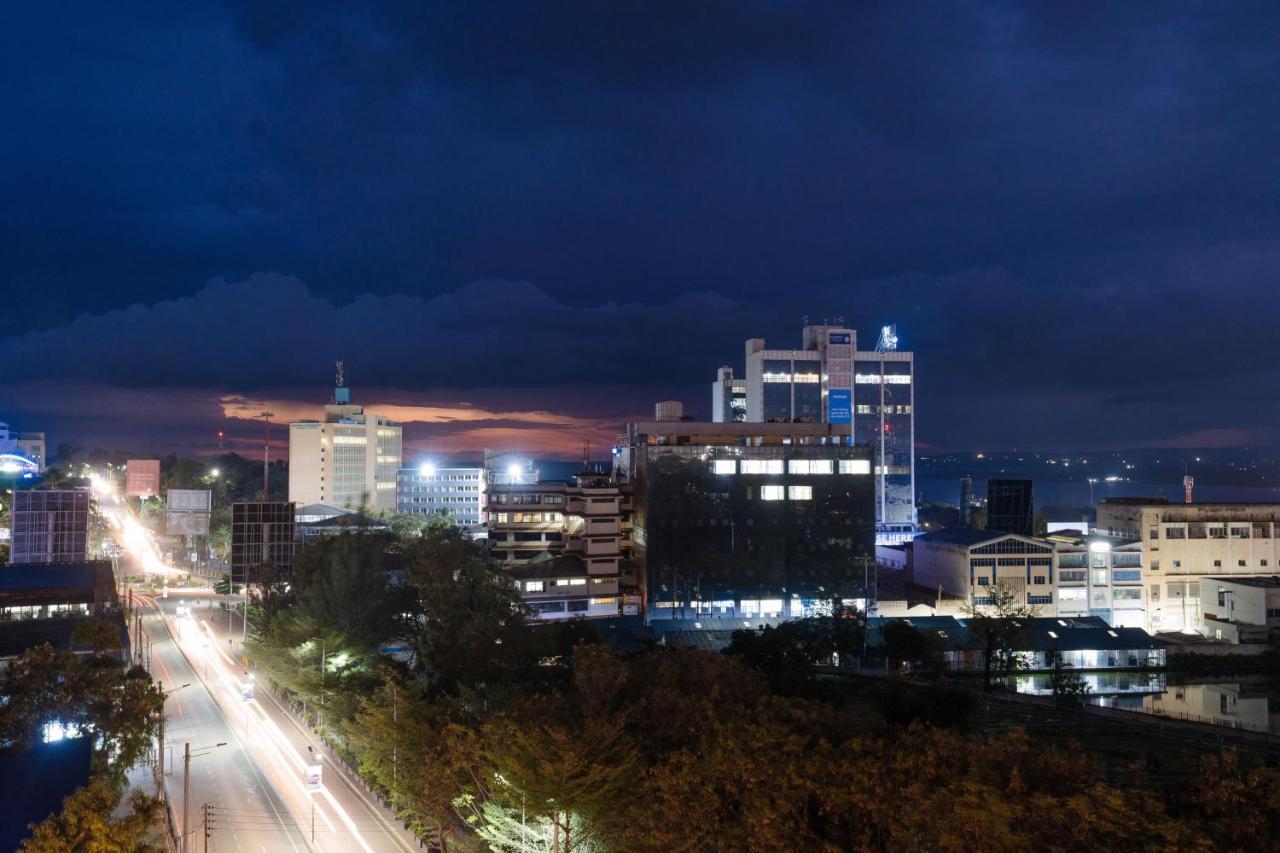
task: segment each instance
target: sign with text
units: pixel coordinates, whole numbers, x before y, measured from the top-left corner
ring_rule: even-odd
[[[834,424],[846,424],[851,423],[852,415],[852,392],[848,389],[830,389],[828,395],[828,422]]]
[[[126,464],[125,493],[126,497],[142,497],[147,498],[159,496],[160,488],[160,460],[145,460],[129,459]]]
[[[307,765],[305,772],[305,786],[307,791],[314,792],[321,790],[322,784],[322,764]]]

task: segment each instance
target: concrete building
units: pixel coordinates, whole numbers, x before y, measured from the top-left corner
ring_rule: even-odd
[[[588,601],[583,609],[538,609],[548,618],[581,615],[629,615],[638,612],[638,598],[633,591],[637,581],[629,560],[631,549],[630,490],[609,474],[581,474],[568,481],[555,482],[490,484],[485,495],[485,522],[490,553],[503,567],[511,570],[555,561],[555,578],[583,578],[582,582],[565,583],[559,592],[572,592],[575,599],[613,599],[609,601]],[[545,581],[552,576],[534,576],[531,569],[513,574],[521,582]],[[548,602],[548,590],[528,588],[531,602]]]
[[[1200,581],[1199,599],[1203,604],[1204,634],[1212,638],[1234,643],[1267,644],[1280,632],[1280,576],[1244,578],[1205,578]]]
[[[1113,627],[1145,628],[1145,601],[1142,577],[1142,553],[1138,544],[1100,537],[1064,534],[1041,538],[961,527],[954,527],[923,534],[911,542],[910,576],[913,584],[979,607],[990,603],[990,589],[998,583],[1017,592],[1016,603],[1035,608],[1041,617],[1100,618]]]
[[[19,433],[11,433],[8,423],[0,422],[0,473],[24,473],[39,474],[46,468],[45,434],[41,432]]]
[[[4,666],[3,661],[46,642],[58,650],[87,651],[72,645],[71,637],[80,620],[90,617],[106,618],[119,627],[122,643],[122,660],[128,656],[129,640],[120,611],[112,565],[109,561],[87,561],[79,563],[41,564],[8,567],[0,572],[0,669]]]
[[[565,554],[553,558],[534,561],[512,567],[508,570],[515,581],[525,603],[540,619],[549,620],[572,618],[610,618],[619,616],[622,604],[617,577],[594,575],[589,572],[587,561],[577,554]]]
[[[835,598],[862,599],[875,570],[875,510],[871,447],[853,444],[844,427],[824,423],[642,422],[630,424],[615,451],[615,472],[633,488],[633,542],[648,619],[719,618],[786,618],[809,615]]]
[[[10,564],[45,563],[84,563],[88,558],[88,531],[91,496],[88,489],[65,490],[17,490],[12,494],[11,517]]]
[[[387,418],[365,412],[363,407],[350,403],[350,389],[343,386],[341,372],[331,402],[324,407],[324,421],[291,422],[289,440],[289,500],[301,504],[324,503],[346,508],[366,507],[373,512],[395,513],[397,507],[396,490],[402,455],[402,429]]]
[[[713,383],[712,394],[712,422],[745,422],[747,418],[747,398],[746,381],[742,378],[735,378],[731,367],[725,366],[718,369],[716,379]]]
[[[439,516],[453,519],[458,525],[473,531],[482,527],[486,485],[485,471],[483,467],[446,467],[424,462],[414,467],[401,468],[397,477],[397,512],[401,514]]]
[[[772,349],[760,338],[746,340],[744,379],[736,379],[732,367],[720,367],[712,387],[713,422],[745,421],[751,423],[810,423],[843,425],[855,443],[872,445],[876,455],[875,472],[877,539],[882,545],[909,540],[916,530],[914,467],[914,354],[898,350],[895,327],[883,327],[875,350],[859,351],[856,332],[843,325],[805,325],[799,349]]]
[[[484,460],[485,483],[489,485],[526,484],[539,482],[540,472],[530,455],[515,452],[486,450]]]
[[[1106,499],[1098,503],[1096,531],[1138,543],[1147,604],[1147,630],[1154,632],[1187,632],[1212,633],[1218,629],[1206,630],[1204,615],[1210,604],[1201,599],[1202,581],[1214,579],[1239,579],[1280,575],[1280,542],[1277,538],[1277,527],[1280,523],[1280,504],[1241,504],[1219,503],[1171,504],[1160,499]]]

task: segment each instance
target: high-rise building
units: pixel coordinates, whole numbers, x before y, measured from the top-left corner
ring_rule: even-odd
[[[991,478],[987,483],[987,511],[986,530],[1003,532],[1028,537],[1035,535],[1034,524],[1033,487],[1032,480]]]
[[[543,619],[615,616],[638,612],[639,597],[634,592],[636,579],[628,558],[631,551],[629,489],[610,474],[580,474],[567,481],[490,483],[486,497],[486,523],[490,553],[514,577],[527,604]]]
[[[324,406],[324,421],[301,421],[290,424],[289,465],[289,499],[300,504],[322,503],[343,508],[366,507],[371,510],[392,513],[396,511],[397,476],[402,462],[402,429],[387,418],[366,412],[362,406],[351,403],[350,389],[344,386],[340,367],[332,402]]]
[[[84,563],[88,558],[88,530],[91,495],[88,489],[70,489],[66,490],[17,490],[12,494],[10,557],[10,564],[35,563]]]
[[[459,526],[474,530],[481,526],[486,484],[484,467],[444,467],[423,461],[419,466],[402,468],[398,475],[397,512],[401,514],[451,517]]]
[[[245,502],[232,504],[230,564],[232,578],[237,583],[254,582],[256,568],[266,563],[286,573],[292,571],[296,542],[295,503],[277,502]]]
[[[845,426],[856,443],[871,445],[876,456],[875,473],[877,540],[882,545],[908,540],[916,533],[914,462],[914,354],[899,350],[895,326],[884,326],[874,350],[859,351],[856,331],[841,324],[805,325],[799,350],[768,349],[763,339],[749,339],[745,345],[745,379],[735,379],[732,367],[720,367],[712,388],[713,422],[741,421],[753,423],[821,423]]]
[[[633,551],[648,618],[786,618],[810,614],[834,598],[864,598],[875,571],[875,497],[872,448],[853,444],[843,426],[819,423],[648,422],[631,424],[615,452],[615,470],[632,488]]]

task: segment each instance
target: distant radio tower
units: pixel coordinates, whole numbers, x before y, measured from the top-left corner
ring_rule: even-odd
[[[1195,480],[1193,476],[1188,474],[1184,476],[1183,481],[1185,497],[1185,503],[1190,505],[1193,501],[1193,489]]]

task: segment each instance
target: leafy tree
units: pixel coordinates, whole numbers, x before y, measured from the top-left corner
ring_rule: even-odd
[[[1280,771],[1273,767],[1259,767],[1249,770],[1242,769],[1236,750],[1230,749],[1219,754],[1205,756],[1185,798],[1186,804],[1200,819],[1217,850],[1256,850],[1273,849],[1280,834]]]
[[[297,587],[297,615],[321,625],[359,645],[377,645],[393,634],[393,612],[390,606],[390,587],[387,556],[389,543],[387,535],[375,532],[357,531],[324,538],[304,546],[295,559],[294,581]]]
[[[830,661],[836,654],[842,659],[854,658],[861,653],[865,631],[865,620],[856,609],[842,607],[837,604],[831,616],[820,616],[786,621],[776,626],[766,626],[759,630],[734,630],[726,653],[739,658],[764,672],[777,689],[793,689],[808,679],[815,664]]]
[[[885,623],[881,633],[883,641],[883,652],[890,667],[900,667],[904,665],[923,668],[934,671],[939,671],[943,668],[942,647],[941,639],[934,633],[922,631],[905,620],[893,620]]]
[[[1021,604],[1021,594],[1007,584],[998,582],[986,588],[989,605],[970,604],[966,626],[970,634],[983,644],[984,688],[990,692],[996,680],[1003,682],[1021,666],[1019,652],[1023,651],[1027,634],[1024,622],[1037,614],[1036,608]]]
[[[84,851],[96,853],[162,853],[165,849],[158,832],[164,808],[161,800],[136,791],[131,796],[127,813],[119,818],[112,816],[120,799],[119,792],[106,782],[99,780],[76,790],[64,800],[62,810],[39,823],[30,825],[33,835],[24,840],[20,848],[23,853],[64,853],[68,851]]]
[[[1052,694],[1060,703],[1077,705],[1082,704],[1090,691],[1089,685],[1079,673],[1074,670],[1070,664],[1065,661],[1060,651],[1055,648],[1048,652],[1050,668],[1050,683]]]

